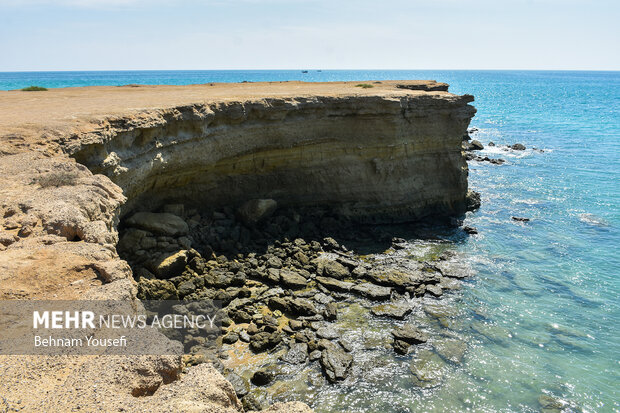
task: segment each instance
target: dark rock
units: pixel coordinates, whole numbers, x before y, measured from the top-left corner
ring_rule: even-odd
[[[276,346],[281,340],[281,335],[277,331],[272,333],[266,332],[260,332],[252,336],[249,347],[254,353],[259,353],[272,348]]]
[[[470,143],[472,149],[470,150],[483,150],[484,148],[484,147],[480,141],[476,140],[472,140]]]
[[[189,233],[189,228],[186,222],[178,216],[172,214],[166,213],[138,212],[126,220],[125,219],[125,224],[131,227],[137,228],[159,235],[172,237],[185,235]]]
[[[488,144],[488,146],[492,147],[497,145],[492,141],[491,140]]]
[[[519,217],[511,216],[512,220],[520,222],[529,222],[530,220],[529,218]]]
[[[337,304],[333,302],[327,304],[323,314],[324,314],[324,318],[329,321],[333,321],[337,319],[338,315],[338,311]]]
[[[320,363],[327,378],[331,383],[343,380],[347,377],[353,359],[351,355],[347,353],[338,345],[322,339],[324,349],[321,351]]]
[[[242,205],[237,211],[238,218],[245,224],[249,226],[253,226],[267,218],[273,214],[277,208],[277,202],[272,199],[253,199]]]
[[[231,332],[222,338],[222,342],[226,344],[233,344],[239,340],[239,337],[237,333]]]
[[[476,228],[475,227],[467,226],[463,226],[462,228],[464,232],[471,235],[478,234],[478,232]]]
[[[314,331],[308,330],[303,330],[298,332],[297,332],[294,337],[296,341],[304,343],[308,343],[312,341],[316,340],[316,334]]]
[[[282,268],[282,263],[281,259],[275,256],[271,256],[267,261],[267,266],[278,269]]]
[[[228,372],[225,377],[231,383],[236,393],[237,397],[241,398],[248,394],[250,387],[248,381],[244,378],[233,372]]]
[[[325,246],[327,250],[338,250],[340,249],[340,245],[334,239],[330,237],[328,237],[323,239],[323,243]]]
[[[252,377],[251,379],[252,383],[258,386],[263,386],[269,384],[275,378],[275,374],[271,371],[267,370],[260,370],[256,372],[255,372]]]
[[[177,289],[180,297],[184,297],[188,295],[193,293],[196,289],[196,287],[194,283],[190,280],[180,283]]]
[[[510,148],[514,150],[520,150],[518,151],[525,150],[526,148],[523,144],[519,143],[517,143],[510,146]]]
[[[397,354],[406,355],[408,352],[411,345],[405,341],[401,340],[395,339],[393,345],[394,350]]]
[[[305,343],[295,343],[291,345],[289,350],[282,358],[282,360],[288,363],[293,364],[300,364],[305,362],[308,356],[308,345]]]
[[[389,299],[392,291],[390,287],[384,287],[369,283],[363,283],[356,285],[351,290],[365,297],[370,298],[376,300],[380,300]]]
[[[288,307],[290,312],[295,315],[309,316],[317,314],[317,310],[314,304],[306,299],[300,298],[294,299],[288,299]]]
[[[404,326],[397,328],[392,331],[392,335],[394,336],[395,340],[401,340],[411,344],[418,344],[425,343],[428,339],[428,335],[410,324],[405,324]]]
[[[399,302],[379,305],[372,307],[371,312],[376,316],[384,316],[399,319],[404,319],[408,314],[412,312],[412,307],[408,302],[404,301]]]

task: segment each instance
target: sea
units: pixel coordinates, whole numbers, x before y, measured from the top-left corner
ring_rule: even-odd
[[[468,235],[459,230],[439,236],[441,241],[465,259],[475,274],[457,291],[445,295],[455,315],[445,326],[469,344],[462,363],[450,364],[442,373],[439,385],[422,389],[412,384],[407,373],[410,359],[400,357],[367,366],[374,371],[359,382],[317,392],[306,401],[319,411],[381,412],[520,412],[553,411],[620,412],[620,72],[530,71],[306,70],[286,71],[155,71],[45,72],[0,73],[0,90],[17,89],[32,85],[50,88],[101,85],[147,84],[193,84],[215,82],[302,81],[357,81],[401,79],[431,79],[450,84],[451,93],[474,95],[477,112],[470,125],[478,130],[471,135],[486,147],[479,155],[505,159],[503,166],[474,161],[469,163],[469,185],[483,197],[481,209],[467,214],[463,224],[477,228],[478,234]],[[506,150],[505,145],[525,144],[525,151]],[[413,251],[421,242],[409,240]],[[514,221],[512,217],[529,218],[528,222]]]

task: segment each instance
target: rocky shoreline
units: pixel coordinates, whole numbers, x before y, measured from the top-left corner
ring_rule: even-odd
[[[178,204],[164,206],[159,213],[138,212],[125,220],[119,244],[119,254],[131,264],[138,286],[138,298],[148,300],[216,300],[222,303],[222,334],[216,347],[205,346],[206,337],[194,336],[184,338],[187,365],[210,361],[230,380],[246,409],[262,408],[259,387],[268,387],[278,382],[279,376],[288,376],[283,365],[303,365],[322,373],[325,384],[346,381],[355,362],[352,343],[343,338],[339,327],[339,304],[349,300],[362,305],[369,316],[381,319],[404,320],[421,302],[422,297],[441,297],[445,291],[460,288],[459,280],[469,274],[456,264],[450,251],[417,260],[390,254],[408,248],[407,240],[393,235],[408,232],[409,239],[421,224],[406,224],[395,228],[357,224],[349,219],[318,208],[295,209],[280,208],[274,200],[251,200],[236,210],[230,208],[200,213]],[[397,355],[406,355],[417,345],[428,342],[429,335],[410,321],[391,329],[392,341],[388,344]],[[232,355],[244,353],[252,355],[268,353],[271,361],[244,365],[236,369],[225,366]],[[461,360],[467,346],[459,340],[453,340],[442,349],[448,360]],[[417,378],[420,386],[427,384],[424,378]]]

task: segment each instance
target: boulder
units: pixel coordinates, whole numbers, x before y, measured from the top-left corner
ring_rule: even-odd
[[[326,277],[331,277],[337,279],[342,279],[351,275],[347,267],[336,261],[332,260],[325,260],[322,264],[322,275]]]
[[[258,386],[263,386],[268,384],[273,380],[275,376],[273,372],[265,369],[264,370],[260,370],[254,373],[251,379],[252,383]]]
[[[483,144],[480,141],[476,140],[472,140],[470,143],[472,149],[470,150],[483,150],[484,148]]]
[[[316,332],[317,337],[321,338],[322,339],[333,340],[339,337],[339,333],[331,326],[325,326],[318,328]]]
[[[370,298],[376,300],[380,300],[389,299],[391,296],[392,288],[388,287],[379,286],[371,283],[363,283],[353,287],[351,290],[365,297]]]
[[[150,263],[150,269],[158,278],[165,279],[171,278],[179,275],[183,272],[188,261],[188,250],[182,250],[174,253],[165,254],[155,261]]]
[[[125,224],[131,227],[138,228],[158,235],[174,237],[186,235],[189,233],[189,228],[186,222],[178,216],[172,214],[166,213],[138,212],[125,221]]]
[[[253,226],[267,218],[273,214],[277,208],[277,202],[272,199],[253,199],[243,204],[237,211],[237,216],[242,222],[248,226]]]
[[[321,353],[320,363],[327,378],[331,383],[343,380],[347,377],[352,363],[353,357],[342,349],[342,347],[334,343],[324,340],[323,341],[322,346],[324,347]]]
[[[288,363],[293,364],[300,364],[305,362],[308,356],[308,345],[305,343],[295,343],[291,345],[289,350],[282,358],[282,360]]]
[[[333,321],[337,319],[338,317],[338,310],[337,305],[335,302],[331,302],[327,304],[323,313],[325,319],[329,321]]]
[[[282,284],[287,287],[295,289],[304,288],[307,284],[307,280],[296,272],[288,269],[281,269],[280,272],[280,280]]]
[[[522,143],[517,143],[510,146],[510,148],[514,150],[520,150],[518,151],[524,150],[526,149],[525,145],[521,144]]]

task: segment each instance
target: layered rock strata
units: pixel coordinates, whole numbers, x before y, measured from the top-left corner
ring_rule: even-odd
[[[80,298],[135,299],[136,290],[129,265],[116,254],[118,219],[135,210],[153,210],[171,198],[201,207],[235,206],[253,198],[272,198],[284,206],[324,205],[347,216],[399,220],[419,218],[432,213],[453,214],[466,210],[467,168],[460,149],[461,139],[475,110],[469,103],[474,98],[447,93],[447,85],[434,82],[375,82],[372,89],[357,88],[354,82],[307,84],[292,82],[268,84],[69,88],[31,94],[20,92],[0,92],[0,235],[1,298],[8,299],[69,299]],[[3,380],[12,385],[2,388],[3,402],[12,408],[35,410],[43,406],[52,411],[50,394],[63,401],[61,411],[76,406],[78,393],[82,407],[116,405],[114,398],[132,400],[137,383],[154,378],[152,392],[165,400],[162,410],[191,411],[193,401],[219,411],[242,409],[233,393],[217,384],[218,372],[212,372],[214,387],[202,386],[203,391],[184,392],[181,360],[152,357],[133,360],[104,359],[90,363],[87,358],[37,358],[2,356]],[[116,382],[98,381],[105,390],[82,393],[75,390],[87,387],[102,362],[111,373],[124,372]],[[22,365],[29,365],[25,381]],[[162,362],[167,379],[161,379]]]

